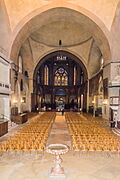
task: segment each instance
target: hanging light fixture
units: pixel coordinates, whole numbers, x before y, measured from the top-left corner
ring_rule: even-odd
[[[60,53],[62,52],[59,51],[57,57],[57,59],[58,61],[65,60],[68,58]],[[62,45],[62,40],[59,40],[59,47],[63,46]]]

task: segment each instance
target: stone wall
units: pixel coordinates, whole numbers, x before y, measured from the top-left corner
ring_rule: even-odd
[[[9,78],[10,69],[10,65],[6,57],[1,53],[0,54],[0,117],[3,118],[7,119],[8,121],[10,118],[10,95],[9,97],[10,93],[10,81],[9,83],[10,77]]]

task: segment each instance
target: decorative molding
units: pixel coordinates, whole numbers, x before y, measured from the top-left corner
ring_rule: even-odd
[[[108,63],[104,65],[103,64],[103,68],[104,68],[109,65],[113,63],[114,64],[120,63],[120,61],[112,61]]]

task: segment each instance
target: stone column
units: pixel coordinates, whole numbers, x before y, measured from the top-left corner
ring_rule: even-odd
[[[31,95],[33,92],[33,80],[32,75],[29,75],[29,103],[28,101],[29,107],[30,112],[31,110]]]
[[[113,121],[117,122],[116,123],[116,127],[119,128],[120,128],[120,122],[119,115],[120,111],[119,113],[120,99],[120,61],[116,61],[115,63],[115,61],[111,63],[111,79],[109,85],[109,93],[110,107],[112,108],[113,112]]]
[[[103,100],[102,113],[102,117],[106,119],[109,119],[109,93],[108,84],[109,83],[111,74],[111,64],[109,63],[107,64],[103,67],[103,92],[104,90],[103,95]],[[105,87],[106,89],[108,93],[108,94],[105,95]],[[109,82],[106,84],[105,82]]]
[[[87,90],[87,113],[89,110],[89,81],[88,79]]]
[[[118,108],[119,102],[119,94],[120,78],[120,61],[113,61],[107,64],[103,67],[103,87],[104,85],[104,81],[107,77],[108,81],[108,98],[104,97],[103,102],[103,117],[107,119],[109,119],[109,110],[111,107],[114,111],[113,116],[114,121],[116,117],[114,116],[116,116],[115,112]]]

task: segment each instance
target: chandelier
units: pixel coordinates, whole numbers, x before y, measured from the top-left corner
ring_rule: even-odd
[[[61,54],[61,51],[59,51],[57,56],[56,59],[56,60],[60,61],[64,60],[62,61],[67,60],[67,57],[66,56]],[[63,46],[62,45],[62,40],[59,40],[59,47]]]

